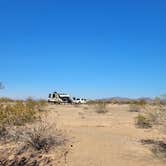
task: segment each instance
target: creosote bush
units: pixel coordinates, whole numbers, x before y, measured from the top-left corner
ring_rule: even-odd
[[[39,110],[41,106],[43,106],[46,102],[43,100],[41,100],[37,101],[29,98],[25,101],[18,100],[13,102],[12,104],[10,103],[5,103],[5,105],[2,101],[2,105],[0,102],[0,124],[3,125],[23,125],[28,122],[32,121],[36,119],[36,114]]]
[[[130,104],[129,111],[132,112],[140,112],[141,108],[139,105],[135,104]]]
[[[19,166],[28,165],[36,166],[43,165],[56,165],[55,162],[58,163],[58,160],[61,160],[62,157],[64,157],[66,163],[66,155],[68,154],[68,150],[69,150],[66,144],[68,140],[64,132],[60,130],[58,130],[54,124],[47,123],[43,121],[39,121],[36,123],[34,123],[30,125],[20,126],[11,126],[9,129],[7,137],[4,138],[3,143],[8,143],[12,142],[13,146],[2,149],[1,148],[0,155],[0,165],[7,166],[11,165],[12,166],[16,166],[21,165]],[[55,158],[56,154],[52,155],[52,149],[54,152],[55,148],[57,151],[57,156],[59,156],[59,158]],[[4,128],[3,131],[5,132]]]
[[[151,128],[152,126],[151,120],[147,117],[144,115],[139,114],[136,118],[136,126],[140,128]]]
[[[153,127],[159,128],[164,130],[166,122],[166,112],[164,108],[165,107],[160,106],[154,110],[149,108],[146,108],[143,113],[138,115],[136,118],[136,125],[141,128],[149,128],[155,126]]]
[[[55,146],[57,146],[65,144],[65,140],[66,140],[64,136],[61,131],[57,130],[57,129],[53,131],[52,128],[55,128],[55,126],[49,126],[48,124],[44,123],[43,124],[39,124],[39,125],[32,128],[27,129],[27,130],[24,134],[24,140],[27,145],[31,147],[35,150],[39,151],[41,150],[46,152],[50,149]]]
[[[48,152],[51,148],[62,145],[66,145],[65,144],[67,140],[63,132],[62,131],[57,129],[55,124],[48,124],[47,122],[39,121],[39,122],[34,124],[31,126],[26,126],[18,128],[14,128],[10,133],[10,139],[15,141],[18,142],[22,143],[23,146],[21,147],[25,149],[30,148],[35,151],[41,151]]]
[[[95,112],[101,114],[107,113],[108,112],[107,105],[105,102],[100,102],[96,105],[95,110]]]
[[[148,145],[150,149],[155,156],[159,158],[166,159],[166,140],[165,142],[161,140],[157,141],[159,140],[154,140],[150,139],[144,140],[145,139],[141,140],[141,143],[145,145]]]
[[[17,102],[16,104],[12,105],[6,105],[0,108],[0,124],[5,125],[22,125],[26,123],[35,119],[35,116],[36,110],[32,108],[30,108],[25,104],[21,102]]]

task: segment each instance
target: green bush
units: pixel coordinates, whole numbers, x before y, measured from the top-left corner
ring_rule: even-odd
[[[37,111],[34,107],[35,106],[31,107],[33,106],[30,107],[29,105],[25,104],[24,103],[19,101],[12,105],[1,105],[0,108],[0,124],[5,125],[22,125],[26,123],[35,119],[35,115]]]

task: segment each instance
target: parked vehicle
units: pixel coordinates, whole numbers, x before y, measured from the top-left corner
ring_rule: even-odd
[[[50,93],[48,98],[48,102],[51,102],[59,104],[62,103],[72,103],[72,98],[69,96],[71,95],[59,93],[55,92],[51,93]]]
[[[78,104],[84,104],[88,101],[86,99],[80,98],[82,99],[78,98],[73,98],[73,103]]]
[[[80,104],[84,104],[88,101],[85,99],[81,98],[77,98],[73,97],[73,98],[69,95],[64,93],[60,93],[55,92],[51,93],[50,93],[48,97],[48,102],[50,102],[58,104],[65,103]]]

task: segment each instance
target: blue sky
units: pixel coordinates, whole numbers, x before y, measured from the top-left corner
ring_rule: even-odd
[[[6,88],[0,92],[2,96],[15,97],[20,98],[29,96],[36,97],[47,97],[48,93],[56,90],[69,93],[76,96],[82,96],[90,98],[98,98],[115,96],[130,97],[139,97],[146,96],[153,97],[166,92],[166,20],[166,0],[141,0],[137,1],[129,0],[118,0],[114,1],[106,0],[48,0],[0,0],[0,80],[4,83]]]

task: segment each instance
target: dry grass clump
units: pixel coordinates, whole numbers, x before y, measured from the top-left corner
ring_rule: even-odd
[[[15,146],[5,150],[2,153],[0,150],[0,165],[8,166],[9,165],[13,166],[22,165],[43,165],[41,164],[45,165],[49,164],[54,161],[56,161],[51,157],[55,157],[56,153],[51,150],[56,150],[59,148],[61,148],[59,152],[60,153],[60,157],[64,156],[64,158],[66,157],[68,150],[66,145],[67,141],[67,138],[63,131],[57,129],[55,124],[50,124],[43,121],[39,122],[31,125],[15,127],[9,129],[9,136],[5,138],[10,142],[10,143],[15,145]],[[52,156],[51,153],[52,153],[54,152],[54,155]]]
[[[33,98],[29,98],[24,101],[24,102],[26,106],[30,109],[38,108],[38,109],[43,106],[46,105],[47,101],[43,99],[35,100]]]
[[[166,141],[164,141],[158,140],[160,141],[156,140],[158,141],[150,139],[145,139],[147,140],[141,140],[141,143],[145,145],[148,145],[150,149],[155,156],[159,158],[166,159]]]
[[[2,125],[0,125],[0,140],[3,141],[1,140],[6,140],[8,138],[9,134],[9,133],[6,127]]]
[[[147,103],[148,102],[144,99],[140,99],[140,100],[133,101],[133,103],[141,106],[145,106]]]
[[[152,120],[148,117],[144,115],[139,114],[136,118],[136,126],[140,128],[151,128],[152,126]]]
[[[132,112],[140,112],[141,110],[141,109],[140,105],[134,104],[130,104],[129,111]]]
[[[38,99],[40,100],[37,100],[39,106],[43,106],[47,104],[47,101],[43,99]]]
[[[136,125],[141,128],[148,128],[152,127],[161,128],[166,128],[163,126],[166,126],[165,123],[166,125],[166,113],[165,108],[160,105],[161,106],[158,106],[155,110],[148,108],[150,109],[145,109],[143,113],[138,115],[136,118]]]
[[[164,106],[160,104],[159,105],[155,105],[157,106],[152,109],[151,107],[144,107],[144,111],[136,117],[136,126],[142,128],[152,128],[152,127],[161,131],[165,134],[166,134],[166,111],[165,106]],[[166,158],[166,139],[162,138],[162,140],[153,140],[151,139],[141,140],[141,143],[148,146],[154,155],[157,157],[165,160]]]
[[[45,122],[41,123],[41,122],[37,124],[36,125],[31,127],[26,127],[23,131],[22,129],[20,133],[19,131],[19,140],[25,143],[25,145],[30,147],[34,149],[32,150],[39,151],[43,151],[47,152],[53,147],[61,145],[64,145],[66,141],[66,139],[62,131],[58,130],[55,125],[49,125],[49,124]]]
[[[104,102],[100,102],[96,105],[95,110],[95,112],[100,114],[104,114],[108,112],[107,104]]]

